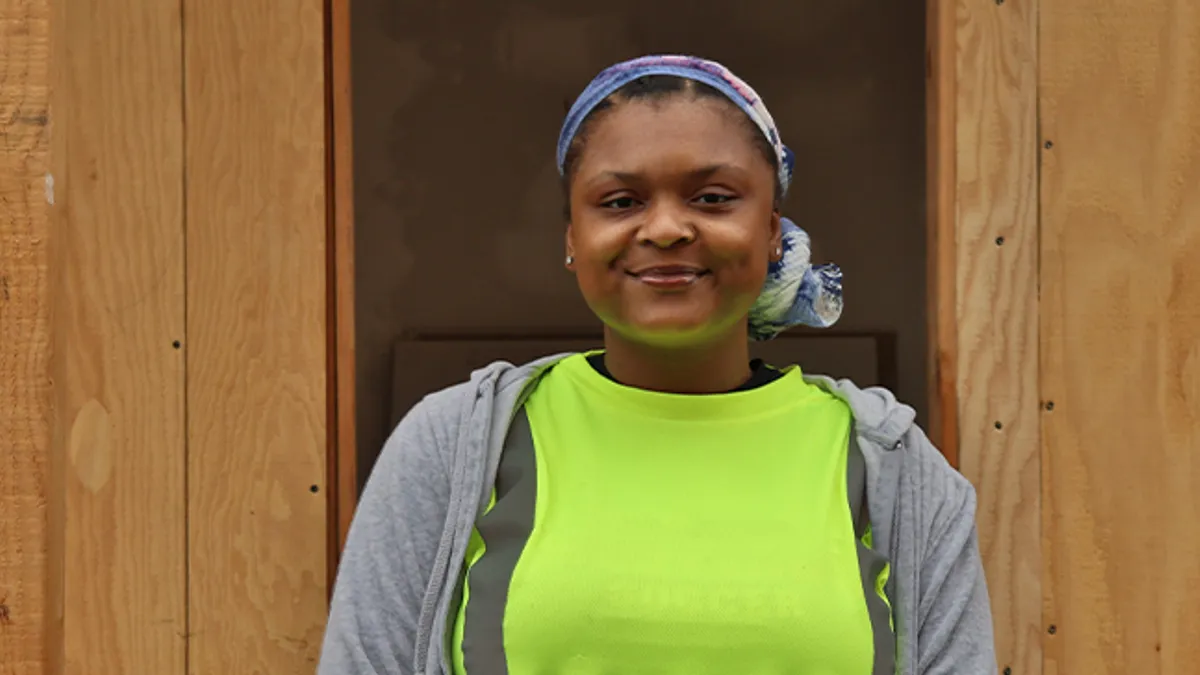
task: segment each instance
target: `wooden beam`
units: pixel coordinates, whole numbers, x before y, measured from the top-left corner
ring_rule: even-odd
[[[177,673],[183,670],[187,645],[186,584],[184,359],[181,342],[185,336],[182,51],[179,3],[153,0],[63,0],[55,14],[54,194],[53,271],[56,430],[53,457],[62,521],[55,524],[61,540],[54,545],[61,586],[62,647],[62,671],[68,674]]]
[[[961,469],[978,489],[980,542],[991,592],[999,665],[1024,675],[1041,672],[1041,587],[1038,362],[1037,28],[1038,0],[958,1],[956,15],[958,70],[956,135],[957,247],[957,381]]]
[[[184,8],[187,119],[188,259],[189,614],[192,633],[188,673],[311,673],[319,651],[327,609],[328,551],[328,473],[327,290],[327,183],[324,1],[188,0]]]
[[[49,276],[50,234],[47,180],[50,169],[49,97],[50,87],[50,4],[44,0],[0,0],[0,674],[41,673],[50,666],[48,654],[58,650],[57,639],[49,632],[58,618],[45,574],[50,565],[48,519],[52,402],[49,369],[51,354]]]
[[[957,466],[959,457],[957,376],[956,239],[956,137],[955,130],[957,63],[955,11],[957,0],[927,0],[926,57],[926,119],[927,315],[927,322],[930,416],[929,435],[951,464]]]

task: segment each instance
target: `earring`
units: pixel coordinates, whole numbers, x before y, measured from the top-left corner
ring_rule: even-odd
[[[782,257],[782,247],[776,247],[774,253],[776,257]]]
[[[565,263],[568,267],[574,263],[574,257],[571,255],[567,255],[565,259]]]

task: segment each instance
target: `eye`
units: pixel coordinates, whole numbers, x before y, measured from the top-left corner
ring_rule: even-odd
[[[710,192],[703,194],[696,198],[699,203],[706,206],[713,206],[726,204],[736,199],[734,196],[720,193]]]
[[[635,200],[631,197],[619,197],[602,202],[601,206],[606,209],[619,210],[623,210],[633,208],[636,204]]]

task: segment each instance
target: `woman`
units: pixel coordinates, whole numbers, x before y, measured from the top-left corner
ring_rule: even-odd
[[[779,214],[793,164],[768,112],[752,89],[719,64],[684,56],[651,56],[613,66],[599,75],[578,99],[563,125],[557,154],[568,202],[565,262],[604,328],[604,351],[553,357],[520,367],[499,362],[473,374],[469,382],[429,395],[404,418],[384,448],[361,500],[341,564],[320,669],[324,675],[441,675],[642,673],[681,674],[974,674],[995,672],[989,606],[974,529],[975,494],[913,423],[914,413],[888,393],[749,361],[748,339],[766,339],[793,325],[829,326],[841,312],[840,272],[810,265],[807,235]]]

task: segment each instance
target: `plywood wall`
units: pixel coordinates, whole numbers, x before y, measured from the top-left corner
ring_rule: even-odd
[[[323,3],[214,2],[133,0],[0,0],[0,673],[6,675],[312,672],[325,619],[327,590],[326,167]]]
[[[51,457],[55,480],[48,498],[65,504],[51,550],[61,561],[64,673],[170,673],[182,670],[186,657],[185,416],[185,354],[173,342],[185,339],[182,45],[178,4],[133,0],[74,0],[59,7],[54,30],[57,56],[52,124],[55,136],[54,320],[56,441]]]
[[[1200,472],[1200,6],[1192,0],[1042,0],[1040,50],[1042,275],[1041,330],[1045,584],[1046,674],[1194,674],[1200,661]]]
[[[1010,0],[955,3],[958,39],[956,201],[959,436],[962,468],[979,489],[981,541],[994,603],[999,665],[1016,673],[1192,673],[1197,659],[1200,530],[1195,525],[1200,509],[1195,487],[1200,478],[1200,65],[1200,9],[1185,0]]]
[[[304,673],[315,668],[327,607],[326,494],[326,223],[324,23],[323,0],[185,0],[183,21],[185,42],[187,185],[188,429],[188,559],[189,673]]]

